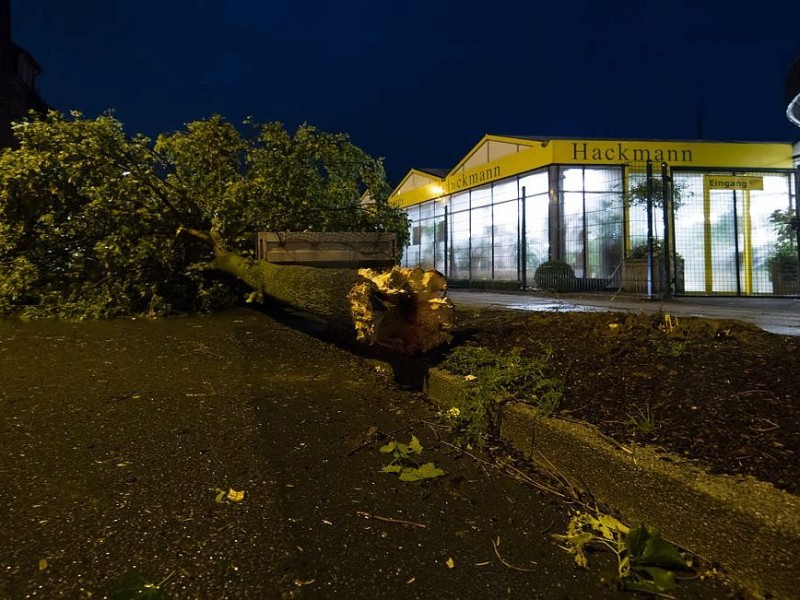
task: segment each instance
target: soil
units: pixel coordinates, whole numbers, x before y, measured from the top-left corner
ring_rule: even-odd
[[[746,323],[695,318],[670,319],[664,315],[637,315],[614,313],[522,313],[517,311],[469,310],[459,312],[457,343],[476,344],[497,352],[527,354],[552,349],[552,374],[564,380],[564,394],[555,416],[588,422],[620,444],[646,444],[708,467],[714,473],[752,476],[796,495],[800,490],[800,338],[770,334]],[[654,426],[652,432],[643,432],[647,420]]]

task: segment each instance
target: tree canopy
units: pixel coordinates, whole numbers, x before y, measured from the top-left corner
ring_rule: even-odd
[[[187,124],[184,130],[159,135],[155,142],[141,135],[129,136],[112,113],[89,119],[76,111],[66,115],[53,111],[13,126],[20,147],[0,153],[0,314],[21,313],[31,316],[96,317],[126,314],[161,314],[210,308],[221,298],[230,298],[233,288],[225,278],[209,278],[208,271],[224,264],[251,265],[256,231],[375,231],[396,233],[401,249],[408,236],[406,215],[388,203],[389,188],[382,163],[351,143],[347,135],[327,133],[305,124],[290,133],[279,123],[245,123],[246,135],[220,115]],[[371,203],[361,204],[368,189]],[[237,261],[219,261],[234,254]],[[239,276],[235,269],[227,268],[229,275]]]

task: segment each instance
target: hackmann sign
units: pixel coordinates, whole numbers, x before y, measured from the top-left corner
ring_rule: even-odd
[[[492,181],[501,178],[501,169],[499,165],[495,165],[466,172],[462,172],[446,178],[445,183],[446,192],[451,192],[479,185],[480,183]]]
[[[687,164],[694,162],[693,150],[684,146],[671,147],[659,144],[612,142],[569,142],[569,146],[560,145],[553,162],[588,164],[607,163],[616,164],[643,163],[647,161]],[[450,175],[445,179],[444,188],[446,193],[456,192],[494,181],[520,172],[520,167],[515,168],[502,160],[486,164],[476,168]],[[531,165],[525,165],[525,170],[529,169]]]
[[[586,161],[608,162],[621,163],[654,161],[675,163],[676,162],[689,163],[693,162],[692,150],[687,148],[673,148],[633,146],[619,142],[612,144],[593,144],[589,142],[572,142],[572,159],[577,162]]]

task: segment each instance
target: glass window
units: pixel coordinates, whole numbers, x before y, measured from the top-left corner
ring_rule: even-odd
[[[494,204],[504,203],[510,200],[516,200],[518,197],[518,187],[516,177],[515,179],[503,181],[494,184],[492,192],[493,194],[493,200]]]
[[[519,219],[518,208],[519,204],[516,198],[499,203],[496,198],[493,207],[494,237],[494,263],[493,270],[495,279],[514,280],[518,278],[518,255],[519,233],[518,229]]]
[[[492,186],[485,186],[471,190],[471,197],[470,201],[473,209],[477,207],[486,206],[492,202]]]
[[[623,234],[622,168],[569,167],[561,169],[561,242],[564,252],[562,259],[573,267],[576,277],[592,279],[610,280],[618,273],[622,258]],[[598,282],[585,282],[594,286]]]
[[[452,195],[451,198],[451,209],[453,213],[460,212],[460,211],[469,210],[470,206],[470,196],[469,192]]]
[[[525,188],[526,196],[533,196],[549,192],[549,179],[547,170],[523,176],[519,178],[519,192],[521,196],[523,186]]]
[[[492,279],[492,260],[494,236],[492,218],[492,206],[488,205],[472,209],[471,218],[470,279]]]

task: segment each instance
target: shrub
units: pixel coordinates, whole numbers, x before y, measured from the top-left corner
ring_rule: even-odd
[[[562,293],[567,292],[572,292],[575,288],[575,276],[573,268],[565,262],[556,260],[551,260],[540,265],[537,269],[534,276],[535,283],[538,288],[544,290],[549,290]]]

